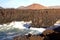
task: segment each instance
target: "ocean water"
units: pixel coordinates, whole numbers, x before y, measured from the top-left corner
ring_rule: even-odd
[[[21,21],[15,21],[7,24],[4,24],[0,25],[0,40],[14,40],[12,39],[16,36],[22,35],[26,35],[30,33],[34,35],[34,34],[38,34],[43,32],[44,31],[46,30],[43,28],[31,28],[33,27],[29,28],[31,21],[27,22]],[[26,25],[25,26],[25,24],[26,24]],[[40,30],[41,30],[41,31],[40,32]]]
[[[15,36],[24,35],[30,31],[30,30],[23,29],[19,29],[13,28],[15,29],[3,30],[1,31],[0,29],[0,40],[13,40],[13,39]]]

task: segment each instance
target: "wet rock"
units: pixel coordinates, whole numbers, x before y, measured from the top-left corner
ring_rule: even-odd
[[[60,40],[60,33],[53,30],[47,30],[42,33],[43,34],[37,35],[29,35],[31,34],[27,35],[14,37],[14,40]]]

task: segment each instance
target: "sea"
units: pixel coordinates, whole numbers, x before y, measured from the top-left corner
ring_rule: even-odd
[[[17,36],[19,36],[23,35],[21,36],[26,35],[29,33],[33,33],[31,34],[35,33],[36,34],[41,32],[39,32],[40,30],[37,31],[37,28],[33,28],[32,30],[29,29],[31,21],[30,22],[18,21],[12,21],[14,22],[4,24],[0,24],[0,40],[13,40],[13,38]],[[26,24],[26,25],[25,26],[25,24]],[[38,27],[38,29],[39,29],[39,28]],[[34,29],[34,30],[33,31],[33,29]],[[44,28],[44,30],[45,30],[45,29]],[[42,33],[42,30],[41,31]]]

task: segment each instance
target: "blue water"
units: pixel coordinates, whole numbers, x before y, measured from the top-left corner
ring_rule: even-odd
[[[31,30],[21,29],[22,30],[18,29],[12,29],[10,30],[9,30],[5,31],[7,30],[1,31],[0,32],[0,40],[13,40],[13,39],[15,36],[24,35],[30,31]]]
[[[28,34],[32,32],[33,33],[39,34],[42,33],[36,30],[32,30],[28,28],[30,28],[30,24],[28,23],[27,25],[26,22],[11,22],[10,24],[6,24],[0,25],[0,40],[14,40],[12,39],[16,36],[23,35],[21,36]],[[17,27],[19,28],[16,28]],[[36,29],[36,28],[35,27],[35,29]],[[41,31],[42,31],[42,30],[41,29]]]
[[[28,27],[30,26],[30,24],[24,24],[25,22],[12,22],[8,24],[3,24],[3,25],[0,25],[0,40],[13,40],[14,37],[19,35],[24,35],[29,32],[30,30],[26,30],[26,29],[19,29],[19,28],[15,28],[15,27],[13,27],[15,24],[20,24],[20,25],[18,25],[18,27],[20,27],[20,25],[27,28],[28,29]],[[21,23],[23,23],[24,25],[22,25]],[[9,25],[11,25],[9,26]],[[17,25],[16,26],[17,26]]]

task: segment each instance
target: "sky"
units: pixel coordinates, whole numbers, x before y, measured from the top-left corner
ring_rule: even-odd
[[[20,6],[28,6],[28,5],[36,3],[39,4],[46,6],[54,6],[59,5],[60,7],[60,0],[0,0],[0,6],[6,8],[16,8]]]

